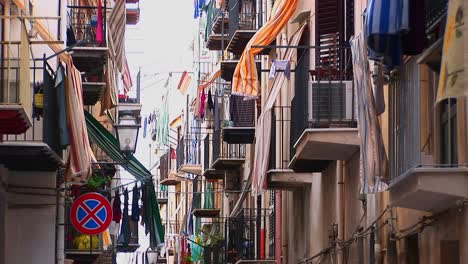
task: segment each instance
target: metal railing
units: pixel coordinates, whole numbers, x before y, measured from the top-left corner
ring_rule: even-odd
[[[446,15],[448,6],[448,0],[424,0],[425,2],[425,13],[426,29],[429,29],[442,18],[442,17]]]
[[[246,144],[229,144],[225,142],[221,139],[221,135],[220,130],[215,130],[213,134],[213,162],[220,158],[223,159],[244,159],[246,156]]]
[[[68,13],[69,25],[71,26],[71,30],[68,34],[72,33],[76,42],[80,43],[80,45],[88,45],[95,46],[100,44],[96,38],[97,34],[98,23],[102,23],[102,41],[101,45],[104,46],[106,45],[106,36],[107,32],[106,25],[106,16],[107,14],[105,6],[102,7],[102,21],[98,21],[98,7],[94,6],[68,6]],[[76,44],[68,42],[71,40],[67,40],[69,46]]]
[[[228,18],[230,13],[226,11],[221,8],[221,9],[216,8],[216,1],[212,1],[209,5],[206,18],[207,22],[206,27],[206,37],[205,41],[212,34],[225,34],[228,32],[228,28],[223,25],[221,25],[219,29],[215,27],[218,19],[222,19],[221,23],[224,24],[224,18]]]
[[[330,45],[312,47],[304,50],[298,56],[298,62],[295,71],[295,94],[292,101],[291,114],[291,146],[293,146],[306,128],[357,127],[356,110],[356,101],[353,80],[352,66],[350,48]],[[314,52],[314,61],[310,64],[309,55],[311,51]]]
[[[58,100],[55,95],[54,80],[55,73],[47,62],[42,62],[42,67],[30,67],[33,84],[31,88],[31,94],[38,94],[42,95],[42,103],[34,102],[31,95],[31,102],[21,102],[25,105],[28,104],[35,105],[33,108],[33,118],[31,126],[25,133],[17,135],[4,135],[3,141],[28,142],[43,142],[47,144],[55,151],[57,155],[61,157],[62,153],[59,141],[59,122],[56,110],[48,106],[55,106],[58,104]],[[15,86],[15,88],[10,87],[9,89],[16,89],[15,93],[19,94],[19,86]],[[20,78],[18,74],[16,74],[16,78]],[[33,64],[37,64],[35,60]],[[16,69],[17,72],[20,69]]]
[[[290,141],[288,135],[290,130],[291,124],[291,106],[275,106],[272,110],[270,147],[269,166],[269,170],[276,169],[288,169],[288,165],[290,160],[289,153],[290,155],[290,147],[289,149]]]
[[[185,158],[185,141],[183,136],[179,141],[176,150],[176,160],[177,168],[179,168],[186,163]]]
[[[265,252],[265,244],[260,241],[267,241],[266,232],[262,232],[264,227],[268,226],[268,223],[271,210],[262,208],[260,209],[255,208],[251,209],[245,208],[235,217],[226,219],[226,257],[227,263],[235,263],[240,260],[258,260],[272,258],[269,256],[264,256],[262,252]],[[269,242],[274,244],[274,237],[268,239]]]
[[[163,180],[168,178],[169,172],[171,167],[170,165],[171,159],[170,154],[171,150],[169,150],[169,152],[165,154],[160,157],[160,180]]]
[[[262,25],[262,16],[261,12],[257,12],[256,7],[256,0],[233,0],[229,2],[229,27],[228,25],[229,33],[229,38],[231,39],[237,30],[258,30]]]
[[[210,158],[210,152],[211,154],[210,147],[211,147],[210,140],[210,136],[211,135],[207,134],[203,142],[204,146],[204,150],[203,155],[204,159],[203,166],[203,170],[206,170],[210,168],[211,161]]]

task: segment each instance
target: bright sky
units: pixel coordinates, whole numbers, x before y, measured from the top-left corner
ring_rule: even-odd
[[[169,71],[180,72],[186,70],[191,70],[193,61],[192,43],[198,24],[198,20],[193,19],[193,0],[140,0],[140,22],[135,26],[128,26],[126,32],[126,51],[135,91],[138,69],[141,68],[142,79],[141,84],[141,101],[143,105],[142,116],[146,116],[151,111],[159,106],[164,84]],[[144,140],[142,128],[139,134],[137,151],[135,155],[148,169],[155,161],[154,153],[150,159],[149,147],[150,141],[148,135]],[[135,263],[130,254],[119,254],[118,263]],[[144,233],[140,230],[140,247],[139,251],[143,251],[148,247],[149,241],[144,238]],[[125,173],[120,176],[125,179],[132,177]],[[174,74],[174,80],[180,78],[179,74]]]

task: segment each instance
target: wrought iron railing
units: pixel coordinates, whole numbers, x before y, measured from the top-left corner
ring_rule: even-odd
[[[94,6],[68,6],[68,15],[69,23],[70,27],[67,33],[69,35],[67,41],[69,46],[79,43],[79,45],[89,45],[93,46],[98,45],[105,46],[107,30],[106,29],[106,22],[105,24],[107,14],[106,9],[104,6],[101,9],[102,14],[98,15],[98,7]],[[101,44],[97,38],[98,34],[98,26],[101,22],[102,28]],[[75,41],[77,43],[70,42],[71,36]],[[101,21],[98,20],[99,16],[103,17]]]
[[[185,164],[185,141],[183,136],[179,141],[176,150],[176,157],[177,169],[181,167],[181,166]]]
[[[258,30],[262,25],[261,12],[257,12],[256,7],[256,0],[233,0],[229,2],[229,38],[231,39],[237,30]]]
[[[240,260],[256,260],[267,259],[271,256],[263,256],[261,252],[265,252],[265,244],[260,241],[266,241],[266,237],[267,233],[262,229],[268,225],[269,217],[272,210],[263,208],[259,209],[255,208],[251,209],[244,208],[236,217],[226,219],[226,257],[227,263],[235,263]],[[267,240],[273,239],[273,245],[274,243],[274,237]]]
[[[292,101],[291,112],[291,146],[293,146],[305,129],[310,128],[355,127],[357,127],[356,114],[356,98],[352,78],[353,74],[349,47],[326,46],[311,48],[315,55],[315,59],[312,65],[309,60],[309,49],[303,50],[298,56],[298,61],[295,72],[295,94]]]
[[[168,152],[160,157],[160,180],[163,180],[168,178],[168,176],[170,168],[170,153],[171,151]]]
[[[223,19],[228,17],[229,16],[229,12],[225,11],[222,9],[216,8],[216,1],[212,1],[209,5],[208,8],[206,20],[207,20],[206,29],[206,38],[207,38],[212,34],[224,34],[228,32],[228,27],[224,28],[224,21],[221,21],[222,25],[218,25],[219,27],[220,28],[216,28],[218,19]]]
[[[291,107],[287,106],[276,106],[272,108],[271,130],[270,146],[269,167],[270,170],[275,169],[287,169],[288,167],[290,150],[289,145],[290,144],[288,135],[290,131],[291,125]]]
[[[443,17],[446,15],[448,6],[448,0],[425,0],[425,13],[426,29],[429,29]]]
[[[225,142],[221,139],[221,135],[220,130],[215,130],[213,134],[213,162],[217,160],[218,159],[244,159],[246,156],[246,144],[229,144]]]
[[[211,148],[210,140],[210,136],[211,135],[207,134],[203,142],[204,146],[204,150],[203,154],[204,160],[203,165],[203,169],[206,170],[210,168],[210,162],[211,164],[210,155],[210,146]]]
[[[26,142],[43,142],[47,144],[55,151],[58,156],[62,157],[62,151],[59,140],[60,140],[59,129],[59,120],[57,115],[57,111],[54,107],[58,105],[59,100],[56,96],[56,91],[54,87],[54,81],[55,73],[47,62],[41,62],[41,67],[30,67],[33,85],[31,89],[31,95],[34,92],[36,100],[31,98],[31,102],[22,102],[23,105],[29,104],[33,105],[33,116],[32,125],[25,133],[17,135],[5,135],[3,139],[5,141]],[[19,93],[19,86],[10,87],[10,92]],[[19,75],[15,73],[16,77],[15,82],[19,83]],[[8,71],[12,71],[11,67]],[[19,69],[15,69],[15,71],[19,71]]]

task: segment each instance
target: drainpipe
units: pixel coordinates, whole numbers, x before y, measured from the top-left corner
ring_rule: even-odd
[[[337,219],[338,229],[337,239],[343,242],[344,238],[344,233],[345,229],[344,227],[345,219],[344,221],[345,215],[345,210],[344,187],[345,163],[345,161],[337,160],[337,175],[336,194],[337,192],[336,201],[336,215]],[[345,263],[343,251],[338,251],[337,256],[337,264],[341,264]]]
[[[56,185],[60,188],[57,190],[56,209],[56,243],[55,247],[56,251],[56,255],[55,264],[63,264],[65,257],[65,249],[64,244],[65,240],[64,233],[64,225],[65,221],[64,216],[65,214],[64,209],[65,203],[64,192],[62,191],[65,187],[64,183]],[[60,181],[63,179],[59,178],[58,180]]]
[[[275,195],[276,204],[275,209],[276,210],[275,215],[275,256],[276,264],[282,264],[281,254],[282,244],[282,193],[281,191],[277,191]]]

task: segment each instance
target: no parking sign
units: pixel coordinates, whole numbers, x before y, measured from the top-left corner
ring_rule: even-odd
[[[87,193],[77,198],[72,205],[70,216],[71,221],[73,225],[77,230],[83,234],[90,235],[95,235],[99,234],[103,232],[107,229],[110,224],[112,220],[112,210],[111,206],[109,202],[105,197],[98,193]]]

